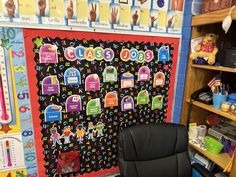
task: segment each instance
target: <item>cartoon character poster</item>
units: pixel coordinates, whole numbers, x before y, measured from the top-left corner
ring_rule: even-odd
[[[57,169],[57,160],[60,153],[76,151],[79,152],[81,165],[79,170],[72,174],[84,174],[105,169],[112,169],[118,165],[117,156],[117,137],[119,129],[137,124],[164,122],[170,120],[175,73],[176,61],[177,63],[178,39],[146,37],[139,36],[113,35],[94,33],[48,31],[26,30],[24,31],[26,43],[27,56],[34,56],[34,60],[28,60],[27,63],[31,76],[29,77],[30,83],[30,95],[32,104],[36,106],[33,113],[35,115],[34,126],[40,131],[36,133],[40,138],[36,139],[39,170],[42,174],[53,176],[58,174]],[[58,59],[58,63],[40,63],[40,48],[46,44],[51,44],[56,45],[57,49]],[[42,86],[44,78],[55,76],[56,74],[58,82],[51,78],[51,83],[59,83],[59,91],[52,94],[43,94]],[[158,50],[164,46],[169,46],[169,61],[158,61]],[[153,84],[157,72],[161,72],[165,75],[164,86],[161,86]],[[153,99],[156,95],[163,95],[163,104],[156,109],[152,109]],[[64,54],[67,48],[74,48],[74,50],[70,50],[70,55],[75,56],[73,60],[68,60]],[[111,60],[94,56],[106,55],[106,49],[109,49],[109,55],[113,55]],[[74,76],[79,72],[79,81],[77,76],[75,84],[67,84],[68,80],[64,77],[71,77],[70,81],[74,81]],[[57,116],[48,117],[44,114],[49,111]],[[65,72],[73,68],[77,69],[76,72]],[[124,55],[122,60],[120,54],[122,49]],[[80,56],[85,56],[81,61]],[[126,55],[131,57],[126,59]]]

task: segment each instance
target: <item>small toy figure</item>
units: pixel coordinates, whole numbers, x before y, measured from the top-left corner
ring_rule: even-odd
[[[83,138],[86,132],[84,126],[82,124],[78,124],[80,125],[77,125],[76,130],[76,135],[79,141],[79,143],[83,143],[82,142],[84,139]]]
[[[55,147],[57,142],[58,145],[61,145],[60,139],[60,135],[57,131],[57,128],[54,127],[50,129],[51,134],[50,139],[50,141],[54,142],[53,143],[52,147]]]
[[[105,134],[103,134],[104,124],[102,122],[98,122],[96,125],[96,126],[97,137],[101,137]]]
[[[202,42],[202,43],[199,44],[194,48],[196,52],[192,53],[190,56],[191,59],[194,60],[201,58],[205,59],[208,63],[208,64],[213,65],[215,62],[215,57],[218,51],[216,44],[218,37],[217,35],[212,33],[207,33],[209,34],[206,34]]]
[[[88,139],[92,139],[93,142],[94,139],[94,134],[96,133],[95,128],[93,124],[93,122],[89,122],[87,132],[86,134],[88,135]]]
[[[65,141],[64,142],[65,144],[69,144],[70,142],[70,137],[75,135],[71,132],[71,130],[70,126],[65,126],[63,131],[63,135],[62,133],[61,138],[64,138]]]

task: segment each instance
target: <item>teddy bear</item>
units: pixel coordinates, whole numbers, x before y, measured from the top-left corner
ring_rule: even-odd
[[[218,37],[217,35],[212,33],[207,33],[209,34],[206,34],[201,43],[197,45],[194,49],[197,52],[191,53],[190,58],[193,60],[195,60],[199,58],[203,58],[203,59],[207,60],[207,61],[209,65],[213,65],[215,62],[215,57],[218,51],[216,44]]]

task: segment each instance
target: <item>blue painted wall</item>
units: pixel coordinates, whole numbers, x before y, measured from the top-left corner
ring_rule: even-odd
[[[190,49],[191,31],[191,26],[192,14],[191,12],[192,0],[186,0],[185,5],[184,15],[183,22],[181,48],[179,62],[179,67],[177,75],[177,83],[176,88],[174,105],[173,118],[172,118],[174,123],[178,123],[180,122],[182,107],[183,98],[184,94],[184,86],[186,75],[187,65],[188,61],[188,57]]]

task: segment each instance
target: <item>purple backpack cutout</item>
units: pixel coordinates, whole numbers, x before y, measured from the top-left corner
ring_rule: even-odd
[[[71,95],[71,96],[67,98],[66,103],[66,112],[77,112],[82,110],[81,97],[78,95]]]
[[[130,96],[127,96],[123,97],[123,98],[121,102],[121,110],[124,111],[133,110],[134,108],[134,101],[132,97]]]
[[[42,94],[50,95],[55,94],[56,94],[60,93],[60,89],[59,82],[57,78],[57,76],[48,76],[44,78],[42,82]]]

